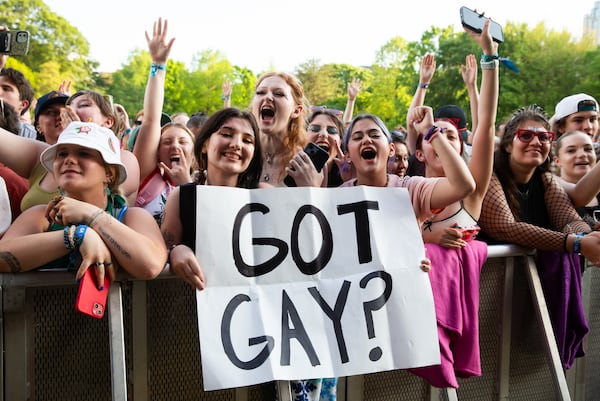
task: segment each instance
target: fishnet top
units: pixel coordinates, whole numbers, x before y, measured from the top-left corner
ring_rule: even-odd
[[[512,243],[530,248],[559,251],[563,250],[567,233],[590,232],[591,228],[583,221],[574,208],[568,196],[551,173],[547,172],[541,175],[544,191],[543,196],[544,202],[538,207],[546,209],[548,224],[544,227],[527,222],[527,216],[520,218],[516,217],[511,210],[506,195],[496,174],[492,176],[489,188],[483,201],[479,224],[486,236],[496,241]],[[521,202],[535,201],[536,196],[531,196]],[[542,199],[538,195],[537,199]]]

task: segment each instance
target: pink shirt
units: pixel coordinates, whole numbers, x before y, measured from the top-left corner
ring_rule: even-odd
[[[387,187],[398,187],[407,188],[409,195],[419,226],[427,219],[431,217],[432,213],[431,208],[431,195],[435,186],[441,178],[428,178],[420,176],[400,177],[396,175],[388,174],[388,182]],[[340,186],[344,187],[355,186],[356,179],[352,179],[345,182]]]

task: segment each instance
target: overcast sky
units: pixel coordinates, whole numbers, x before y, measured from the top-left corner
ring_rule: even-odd
[[[225,1],[147,0],[143,2],[120,0],[106,0],[91,3],[78,0],[44,0],[50,8],[80,30],[91,46],[91,57],[100,62],[100,71],[112,72],[127,62],[130,52],[136,49],[147,49],[144,31],[151,31],[153,22],[160,16],[169,20],[171,36],[177,38],[170,58],[190,64],[194,55],[206,49],[219,50],[232,64],[249,68],[256,73],[272,69],[292,72],[296,66],[311,59],[318,59],[322,63],[346,63],[354,65],[372,65],[377,50],[393,37],[399,36],[409,41],[419,40],[422,32],[432,27],[460,26],[459,8],[463,5],[481,11],[504,26],[507,21],[527,23],[530,28],[543,21],[548,29],[567,30],[578,38],[582,33],[584,16],[590,13],[595,2],[591,0],[578,0],[554,5],[546,0],[498,0],[473,3],[454,0],[401,2],[397,0],[370,0],[366,1],[346,0],[229,0]]]

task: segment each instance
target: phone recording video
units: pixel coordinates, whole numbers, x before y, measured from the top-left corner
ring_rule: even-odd
[[[487,19],[483,14],[478,13],[475,11],[463,6],[460,8],[460,12],[461,22],[463,26],[475,32],[480,33],[482,32],[484,24]],[[490,33],[494,41],[501,43],[504,41],[502,26],[496,22],[492,20],[490,26]]]

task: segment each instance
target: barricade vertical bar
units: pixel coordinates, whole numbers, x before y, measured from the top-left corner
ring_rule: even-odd
[[[290,383],[289,381],[279,380],[276,382],[277,392],[277,400],[280,401],[292,401]]]
[[[511,336],[512,324],[513,286],[515,257],[509,257],[505,259],[504,279],[501,324],[499,359],[498,380],[498,400],[503,401],[509,400],[510,363]]]
[[[146,281],[136,280],[132,284],[132,336],[135,341],[135,345],[132,349],[133,381],[133,386],[134,400],[149,400],[148,391],[148,352],[147,313],[147,285]]]
[[[120,282],[115,282],[110,286],[109,293],[109,308],[108,312],[110,337],[111,365],[112,401],[127,401],[127,394],[125,356],[124,333],[123,313]]]
[[[558,389],[559,395],[561,400],[571,400],[565,376],[563,370],[550,319],[537,268],[534,260],[532,256],[528,256],[526,270],[534,307],[539,322],[543,332],[547,353],[551,365],[550,369],[553,375],[553,379]]]

